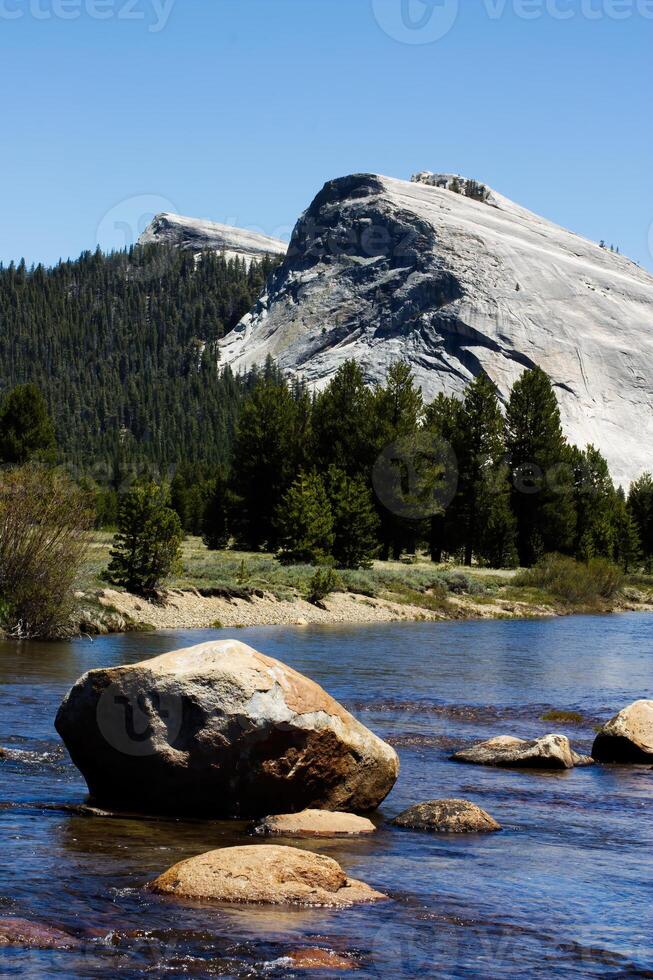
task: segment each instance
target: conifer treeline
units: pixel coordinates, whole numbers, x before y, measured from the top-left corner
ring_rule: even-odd
[[[355,361],[346,362],[323,392],[312,398],[302,385],[286,383],[270,363],[244,402],[237,429],[229,475],[212,484],[209,510],[202,526],[219,547],[231,539],[243,547],[278,551],[282,560],[322,562],[330,557],[343,567],[356,567],[375,555],[397,557],[420,546],[428,548],[435,562],[451,557],[469,564],[476,561],[495,567],[530,566],[546,553],[558,552],[582,559],[605,557],[630,571],[653,559],[653,479],[647,474],[631,487],[629,500],[613,483],[605,460],[596,448],[570,446],[563,435],[555,393],[547,376],[539,369],[525,372],[514,386],[504,413],[493,383],[483,374],[470,384],[462,400],[442,395],[426,406],[407,365],[400,362],[391,367],[384,385],[369,389]],[[187,482],[176,486],[177,505],[198,490]]]
[[[53,267],[0,266],[0,389],[3,394],[29,382],[42,391],[55,426],[59,460],[88,475],[85,485],[96,493],[100,525],[116,522],[117,494],[144,465],[161,478],[173,473],[170,498],[187,532],[202,533],[212,548],[232,541],[251,549],[276,549],[284,561],[333,561],[351,568],[377,554],[385,558],[426,546],[436,562],[448,557],[495,566],[531,565],[544,553],[557,551],[581,558],[604,556],[630,569],[653,562],[653,477],[647,473],[631,487],[629,497],[613,485],[605,460],[594,447],[570,447],[563,436],[555,393],[543,371],[527,371],[516,384],[504,412],[491,381],[483,374],[470,385],[463,400],[441,395],[426,406],[406,364],[398,363],[390,370],[385,384],[370,390],[355,362],[346,362],[323,392],[313,397],[300,385],[286,383],[272,362],[238,379],[218,365],[216,343],[253,304],[276,260],[252,264],[155,245],[104,256],[99,250]],[[22,387],[5,400],[0,420],[0,456],[9,463],[30,452],[30,439],[49,458],[54,452],[52,435],[33,389]]]
[[[226,462],[238,409],[248,383],[218,369],[215,343],[252,307],[276,261],[267,259],[248,268],[243,260],[229,260],[210,252],[198,257],[187,251],[152,244],[106,255],[88,252],[75,261],[62,262],[52,268],[27,268],[23,262],[0,269],[0,393],[24,383],[36,383],[46,399],[63,459],[81,469],[107,474],[137,463],[148,463],[162,471],[191,458],[214,465]]]

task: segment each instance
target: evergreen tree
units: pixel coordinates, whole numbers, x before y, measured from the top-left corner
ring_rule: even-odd
[[[154,595],[165,579],[174,571],[180,560],[183,534],[178,514],[168,506],[169,498],[165,490],[153,484],[134,485],[122,498],[120,502],[117,534],[114,539],[110,563],[106,573],[107,580],[123,587],[132,593],[147,596]]]
[[[512,494],[512,508],[517,520],[517,541],[520,564],[531,567],[544,553],[556,551],[568,552],[574,548],[575,514],[573,496],[573,473],[567,445],[562,430],[559,410],[554,390],[548,377],[541,369],[535,368],[524,373],[512,389],[507,410],[507,450],[513,485]]]
[[[362,477],[350,477],[342,470],[332,466],[329,471],[327,484],[333,519],[334,540],[332,550],[336,563],[340,568],[353,569],[370,567],[378,547],[377,540],[379,522],[371,492],[367,483]]]
[[[624,491],[620,487],[615,496],[612,520],[613,528],[613,549],[612,560],[627,573],[636,569],[641,560],[642,552],[637,524],[630,509],[627,504]]]
[[[411,368],[407,362],[398,361],[389,368],[385,385],[376,387],[373,399],[373,414],[377,454],[394,445],[397,449],[397,465],[404,470],[399,476],[407,498],[414,489],[409,486],[411,475],[406,468],[414,470],[422,462],[416,440],[424,409],[421,392],[415,383]],[[417,537],[421,531],[419,519],[408,519],[389,509],[383,500],[379,500],[380,535],[382,543],[382,557],[385,561],[392,555],[398,559],[405,548],[414,550]]]
[[[454,395],[448,396],[441,393],[425,408],[423,430],[434,440],[436,448],[440,439],[440,454],[443,459],[448,460],[448,466],[456,471],[447,474],[447,479],[452,487],[454,499],[459,480],[459,461],[463,453],[462,412],[462,403]],[[441,564],[445,553],[454,554],[462,547],[460,529],[457,523],[452,498],[442,511],[431,516],[429,530],[429,549],[432,561]]]
[[[42,392],[33,384],[24,384],[17,386],[7,394],[0,407],[0,460],[5,463],[21,465],[37,458],[44,460],[51,459],[56,446],[53,425]]]
[[[230,538],[228,524],[228,485],[224,477],[220,476],[211,483],[203,518],[203,541],[209,550],[221,550],[227,548]]]
[[[574,500],[576,516],[575,544],[574,549],[576,557],[585,562],[595,557],[612,558],[615,546],[615,528],[614,524],[616,493],[606,460],[594,446],[588,445],[584,451],[571,446],[570,457],[574,472]]]
[[[653,569],[653,474],[646,473],[638,480],[632,484],[628,500],[628,504],[639,533],[643,558],[648,570]]]
[[[310,399],[300,386],[291,391],[288,385],[274,377],[261,377],[243,407],[238,425],[232,465],[232,477],[234,530],[240,543],[253,550],[266,546],[274,551],[278,543],[276,517],[278,506],[304,462],[310,435]]]
[[[326,472],[330,465],[334,465],[351,477],[364,476],[368,481],[374,460],[375,438],[374,428],[373,395],[366,385],[362,371],[354,360],[347,360],[338,370],[326,389],[316,397],[312,413],[312,438],[314,463],[322,472]]]
[[[334,542],[334,531],[333,516],[324,483],[315,470],[309,473],[302,471],[282,499],[276,516],[279,533],[280,550],[277,558],[284,564],[321,564],[329,560]]]
[[[184,463],[177,467],[170,485],[170,505],[178,514],[183,529],[187,534],[198,535],[203,534],[203,526],[204,514],[212,487],[206,466],[196,463]]]
[[[453,506],[453,518],[458,525],[464,549],[464,564],[471,566],[474,555],[499,566],[516,564],[515,523],[511,512],[509,474],[506,464],[505,429],[495,386],[483,372],[468,386],[460,416],[459,487]]]

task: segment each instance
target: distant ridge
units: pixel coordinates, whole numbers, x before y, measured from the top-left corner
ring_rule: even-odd
[[[156,216],[137,241],[141,245],[152,243],[167,244],[198,252],[207,250],[224,253],[227,258],[242,258],[249,262],[267,255],[274,256],[286,255],[287,243],[259,233],[233,227],[210,221],[191,218],[169,213],[161,213]]]

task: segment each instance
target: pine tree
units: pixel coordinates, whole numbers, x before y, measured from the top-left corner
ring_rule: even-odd
[[[280,549],[277,558],[284,564],[321,564],[329,560],[334,542],[333,516],[324,483],[315,470],[309,473],[302,471],[284,496],[278,509],[276,517],[279,533]]]
[[[631,511],[627,504],[624,491],[620,487],[615,496],[612,519],[613,533],[613,549],[612,560],[628,573],[636,569],[641,561],[642,551],[637,524]]]
[[[369,481],[371,469],[374,459],[375,437],[374,429],[373,396],[365,382],[362,370],[354,360],[347,360],[338,370],[326,388],[316,398],[312,413],[312,455],[315,465],[324,473],[332,464],[342,470],[350,477],[363,476]]]
[[[584,451],[572,446],[570,450],[570,458],[574,473],[574,500],[576,515],[576,523],[574,551],[577,558],[586,561],[594,557],[611,558],[614,552],[615,540],[614,514],[616,493],[606,460],[594,446],[588,445]]]
[[[231,486],[233,493],[234,531],[240,543],[253,550],[265,547],[273,551],[278,543],[276,514],[281,501],[304,462],[310,435],[310,402],[304,390],[299,387],[292,391],[275,377],[261,377],[244,405],[238,424],[233,456]]]
[[[0,407],[0,460],[5,463],[21,465],[31,460],[40,459],[45,461],[52,458],[56,447],[53,425],[42,392],[33,384],[26,384],[17,386],[7,394]]]
[[[221,550],[227,548],[230,538],[228,524],[228,485],[225,477],[219,476],[211,483],[202,523],[203,540],[208,550]]]
[[[531,567],[544,553],[555,551],[568,552],[573,549],[576,523],[573,496],[573,473],[567,444],[562,431],[560,414],[554,390],[548,377],[540,368],[525,372],[513,387],[507,410],[507,448],[512,480],[512,508],[517,520],[517,541],[520,564]]]
[[[453,505],[454,518],[458,524],[464,549],[464,563],[470,567],[474,556],[483,558],[495,565],[514,565],[516,556],[515,541],[515,523],[510,510],[510,487],[506,462],[505,429],[495,386],[483,372],[468,386],[460,416],[459,489]]]
[[[327,487],[333,518],[334,541],[332,551],[338,567],[348,569],[369,568],[378,547],[377,538],[379,523],[371,491],[365,480],[360,477],[351,478],[342,470],[332,466],[328,471]]]
[[[628,500],[628,505],[638,529],[644,562],[650,571],[653,567],[653,474],[645,473],[641,478],[632,484]]]
[[[433,439],[442,459],[446,460],[449,471],[446,475],[447,485],[451,487],[442,511],[431,516],[429,530],[429,549],[432,561],[439,564],[443,561],[444,553],[452,554],[458,551],[462,545],[460,530],[455,517],[455,509],[452,505],[459,483],[459,462],[463,449],[462,420],[462,403],[454,395],[448,396],[441,393],[425,408],[423,431]]]
[[[177,513],[168,506],[169,500],[167,492],[154,484],[134,485],[122,498],[120,502],[117,534],[114,539],[110,563],[106,573],[108,581],[121,586],[135,594],[146,596],[154,595],[164,581],[175,569],[180,561],[183,533]]]
[[[416,441],[424,410],[423,399],[408,362],[400,361],[392,365],[388,371],[385,385],[376,387],[372,404],[377,455],[392,446],[396,446],[398,466],[415,471],[417,464],[421,463],[419,448]],[[380,533],[382,544],[382,557],[386,561],[391,554],[398,559],[406,546],[414,551],[416,539],[421,530],[419,518],[407,519],[388,507],[389,501],[379,500]],[[416,487],[410,487],[410,473],[398,473],[406,499]]]

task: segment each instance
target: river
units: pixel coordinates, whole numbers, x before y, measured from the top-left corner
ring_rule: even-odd
[[[73,950],[0,949],[0,975],[38,977],[277,977],[294,975],[282,957],[294,949],[316,945],[352,957],[360,977],[373,978],[653,977],[653,923],[651,883],[653,860],[653,772],[650,767],[591,767],[558,774],[478,768],[453,763],[447,759],[452,750],[502,732],[527,737],[558,730],[569,735],[577,751],[589,752],[596,725],[635,699],[653,696],[653,620],[644,614],[547,620],[401,624],[351,628],[271,628],[113,636],[56,644],[0,644],[0,745],[10,752],[0,765],[0,919],[16,916],[65,930],[77,939]],[[93,666],[127,663],[228,634],[310,675],[399,751],[402,769],[399,781],[377,816],[381,829],[364,839],[299,843],[338,859],[348,873],[389,894],[392,901],[343,911],[292,908],[179,906],[145,892],[142,885],[179,859],[221,846],[248,842],[241,824],[86,817],[56,807],[84,801],[86,788],[54,732],[53,721],[60,700],[79,675]],[[443,797],[462,797],[480,804],[504,826],[501,834],[463,836],[422,835],[381,824],[412,803]],[[560,726],[540,719],[551,708],[578,711],[583,722]]]

